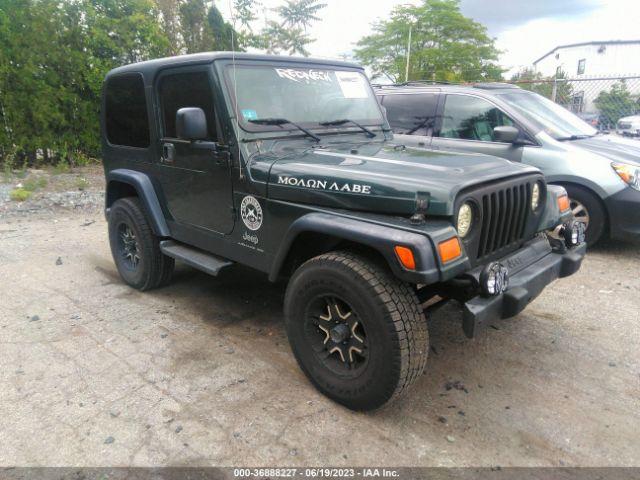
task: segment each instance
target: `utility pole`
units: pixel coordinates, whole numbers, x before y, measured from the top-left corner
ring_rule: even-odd
[[[408,82],[409,68],[410,62],[411,46],[412,26],[411,24],[409,27],[408,41],[407,48],[407,58],[406,65],[405,78],[405,82]]]

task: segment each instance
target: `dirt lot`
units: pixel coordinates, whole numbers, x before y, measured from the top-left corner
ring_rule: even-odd
[[[467,340],[460,330],[454,305],[429,318],[432,348],[426,373],[406,398],[380,411],[367,414],[349,412],[318,394],[300,372],[289,350],[281,319],[283,285],[270,285],[264,276],[238,266],[214,278],[180,265],[170,287],[143,295],[121,284],[111,259],[99,201],[75,204],[78,194],[63,205],[17,207],[0,198],[0,455],[0,465],[100,466],[199,465],[384,465],[427,466],[640,465],[640,250],[637,245],[606,245],[591,252],[578,275],[556,282],[519,317],[495,324],[475,340]]]

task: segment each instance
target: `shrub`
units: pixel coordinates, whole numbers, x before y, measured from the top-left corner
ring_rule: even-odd
[[[78,190],[83,191],[88,187],[89,182],[83,177],[78,177],[76,180],[76,186]]]
[[[23,188],[16,188],[10,192],[10,196],[11,200],[21,202],[26,200],[30,198],[32,194],[32,192]]]
[[[28,178],[23,184],[23,189],[32,192],[38,189],[46,187],[47,183],[47,179],[43,177],[36,178]]]
[[[57,175],[58,174],[60,174],[69,173],[71,169],[69,163],[63,160],[62,160],[56,164],[53,169],[53,173]]]

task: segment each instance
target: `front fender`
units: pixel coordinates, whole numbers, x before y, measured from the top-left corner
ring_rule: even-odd
[[[420,283],[429,284],[439,281],[439,271],[432,245],[427,236],[415,233],[349,218],[322,213],[315,212],[302,216],[293,222],[286,233],[276,254],[269,276],[270,280],[275,281],[279,274],[289,251],[295,240],[301,233],[314,232],[331,236],[355,243],[365,245],[377,251],[384,257],[392,271],[398,278],[411,283]],[[416,262],[416,270],[408,270],[400,264],[394,249],[396,245],[406,246],[412,249]]]
[[[105,198],[107,216],[111,206],[118,197],[113,193],[117,190],[116,184],[125,184],[134,188],[145,209],[154,234],[160,237],[170,237],[170,231],[167,224],[154,187],[149,177],[145,174],[141,172],[128,169],[116,169],[107,173],[106,177],[107,183],[107,190]]]

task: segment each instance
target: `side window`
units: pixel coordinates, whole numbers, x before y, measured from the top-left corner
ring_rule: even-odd
[[[105,117],[106,135],[109,142],[114,145],[143,148],[147,148],[150,143],[149,127],[143,79],[139,74],[131,74],[112,77],[107,81],[105,97]]]
[[[444,107],[440,137],[471,140],[488,141],[494,141],[493,130],[496,126],[514,126],[514,122],[499,109],[487,101],[477,97],[461,95],[447,95]]]
[[[580,59],[578,63],[577,74],[580,75],[584,74],[585,73],[586,59]]]
[[[387,117],[393,132],[397,134],[414,135],[431,135],[434,126],[434,122],[437,103],[437,94],[433,93],[423,93],[421,94],[398,94],[385,96],[383,103],[387,113]]]
[[[161,78],[159,89],[160,102],[162,114],[164,137],[176,138],[176,113],[180,108],[189,107],[197,107],[202,109],[206,116],[209,136],[206,140],[216,141],[213,91],[206,72],[188,72],[184,73],[171,74]]]

